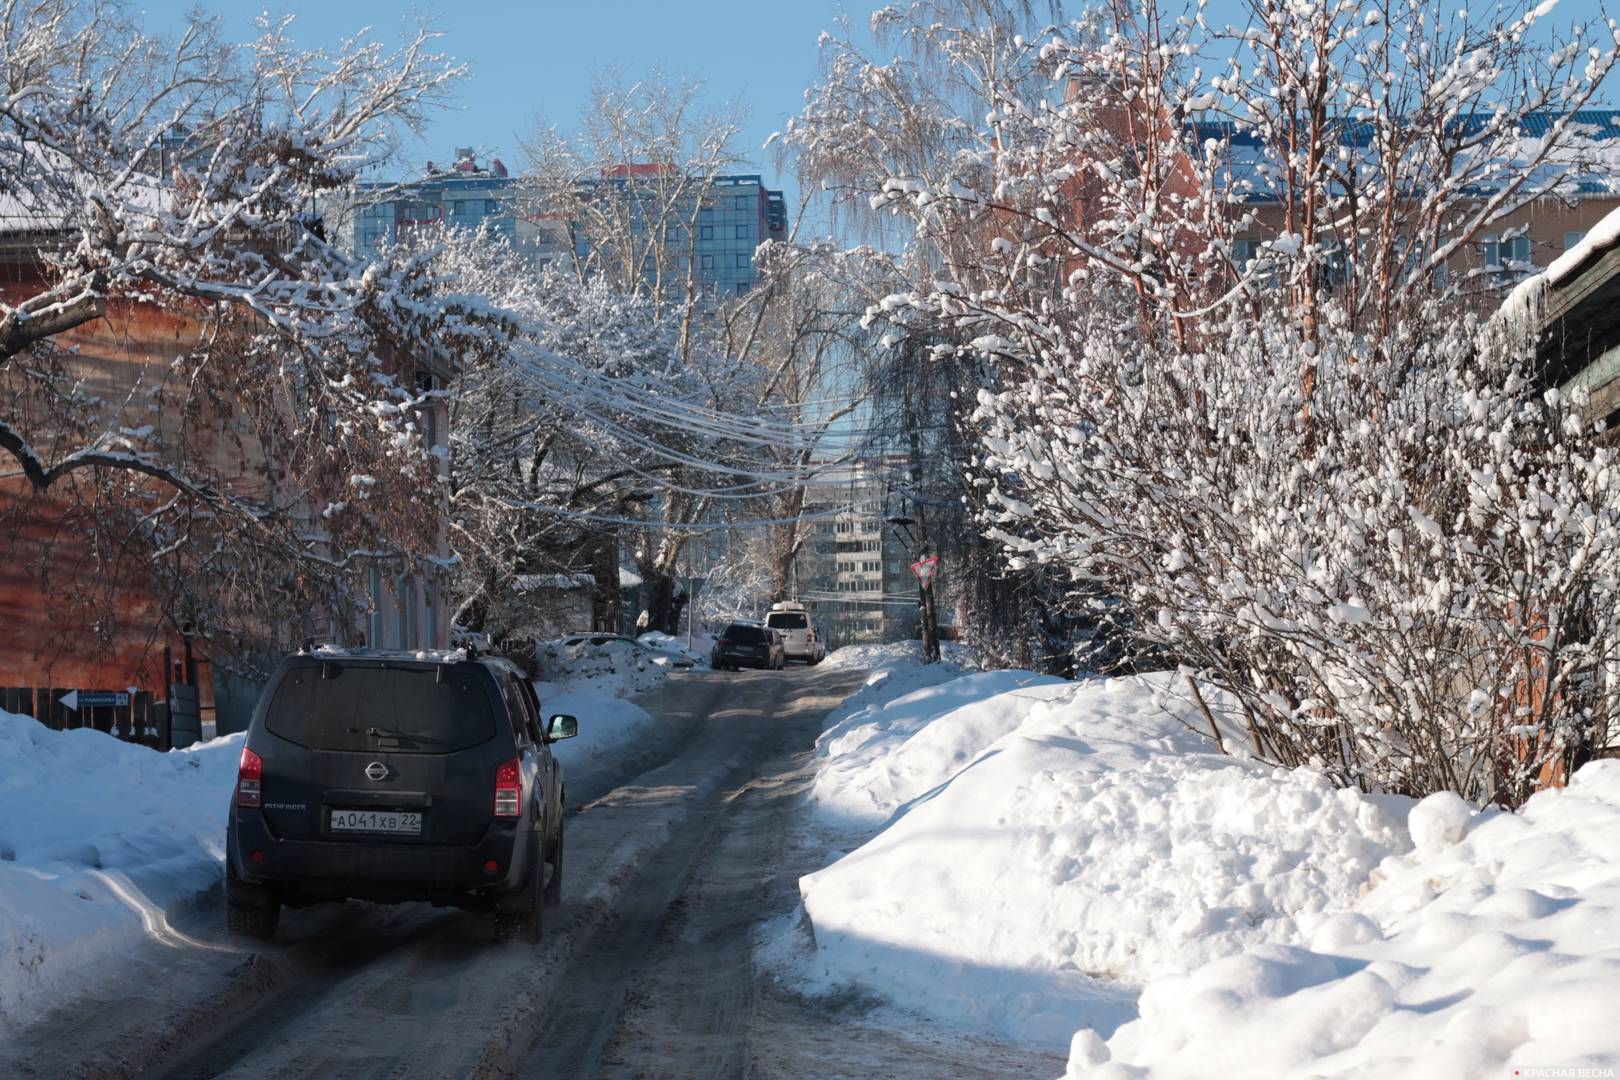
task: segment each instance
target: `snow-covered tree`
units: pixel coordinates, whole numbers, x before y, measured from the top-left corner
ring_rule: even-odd
[[[989,165],[1010,141],[978,124],[988,84],[1038,96],[1051,82],[1021,35],[1039,35],[1039,16],[1055,17],[1055,5],[989,3],[924,4],[881,8],[872,18],[873,47],[845,23],[823,38],[823,78],[808,91],[805,113],[791,122],[782,139],[798,170],[801,186],[825,192],[831,218],[891,253],[873,286],[925,295],[936,287],[951,288],[982,255],[982,229],[973,223],[977,208],[935,200],[926,215],[894,214],[892,178],[902,177],[922,190],[968,193],[989,179]],[[1069,671],[1069,661],[1048,644],[1047,588],[1034,588],[1038,574],[1010,573],[995,546],[967,525],[965,501],[972,495],[961,466],[977,438],[957,408],[978,384],[983,364],[976,356],[934,354],[929,346],[956,339],[956,329],[936,323],[913,334],[896,332],[881,318],[871,326],[882,334],[864,376],[870,400],[862,425],[862,454],[887,465],[887,511],[910,518],[913,555],[926,548],[940,557],[939,604],[968,614],[962,630],[986,658]],[[878,306],[891,313],[903,306],[885,299]]]
[[[1547,4],[1470,13],[1448,5],[1250,4],[1246,30],[1206,26],[1202,8],[1179,17],[1149,4],[1116,3],[1068,27],[1022,37],[1004,8],[924,2],[880,13],[876,28],[905,37],[919,61],[873,64],[836,38],[825,81],[788,137],[871,207],[906,221],[919,269],[916,283],[869,312],[940,356],[970,356],[981,364],[970,420],[981,439],[971,466],[985,528],[1009,550],[1012,568],[1057,567],[1143,645],[1229,692],[1248,722],[1250,749],[1278,762],[1319,766],[1347,784],[1419,792],[1447,786],[1479,799],[1518,799],[1539,779],[1615,737],[1618,533],[1611,458],[1574,402],[1539,388],[1520,326],[1481,323],[1458,257],[1489,227],[1533,199],[1567,196],[1600,147],[1570,114],[1590,102],[1615,62],[1615,27],[1546,33]],[[1274,230],[1253,258],[1233,238],[1258,227]],[[878,142],[901,125],[933,146]],[[957,96],[917,91],[929,70]],[[1192,125],[1196,113],[1224,117],[1224,125]]]
[[[640,424],[634,410],[619,409],[613,399],[623,389],[657,384],[674,362],[674,328],[661,323],[645,300],[621,296],[601,280],[582,283],[570,275],[535,272],[506,240],[486,234],[453,233],[437,237],[436,271],[462,289],[482,295],[513,329],[503,349],[461,369],[450,386],[450,544],[457,557],[454,573],[455,622],[461,629],[501,638],[526,619],[520,609],[530,601],[519,582],[539,576],[595,574],[601,601],[617,605],[616,523],[635,517],[658,477],[672,469],[637,444]]]
[[[296,629],[323,633],[350,608],[353,579],[368,557],[419,559],[434,554],[440,521],[436,461],[422,439],[420,415],[433,404],[412,377],[424,365],[454,363],[500,334],[475,303],[447,296],[419,258],[360,264],[326,243],[311,211],[319,199],[389,159],[400,129],[415,129],[460,72],[433,50],[432,32],[412,32],[395,48],[362,35],[329,52],[297,48],[287,20],[260,19],[258,37],[240,46],[223,40],[217,21],[195,14],[173,40],[150,36],[122,3],[41,0],[5,6],[0,41],[0,187],[8,249],[35,272],[8,286],[0,312],[0,446],[44,501],[96,505],[95,526],[149,554],[167,584],[170,615],[226,643],[285,640]],[[188,323],[168,371],[146,375],[118,401],[91,393],[63,335],[142,304]]]
[[[484,362],[468,365],[452,391],[452,517],[460,564],[459,621],[469,629],[497,630],[518,575],[613,570],[580,562],[615,535],[653,588],[652,625],[669,633],[678,619],[679,571],[688,537],[720,509],[749,504],[783,485],[767,450],[798,450],[800,434],[758,407],[767,396],[768,371],[727,351],[714,322],[706,321],[697,349],[683,349],[680,316],[646,294],[623,293],[605,276],[579,279],[566,272],[532,273],[512,248],[494,237],[451,233],[441,237],[437,269],[460,289],[477,291],[512,331],[503,348]]]
[[[733,619],[758,619],[771,602],[775,540],[763,529],[739,525],[736,539],[730,545],[726,556],[710,566],[706,581],[696,599],[698,625],[717,630]]]
[[[870,360],[879,332],[860,324],[866,303],[882,295],[893,271],[887,256],[868,248],[845,250],[825,240],[802,242],[792,239],[762,245],[756,256],[761,282],[748,296],[717,309],[717,345],[754,372],[756,391],[749,407],[763,422],[781,431],[782,437],[757,448],[761,471],[770,474],[759,494],[735,498],[735,517],[761,522],[769,599],[793,599],[793,568],[816,523],[805,519],[808,489],[821,476],[844,465],[863,445],[856,414],[867,401]]]
[[[720,300],[707,294],[698,278],[697,239],[702,208],[712,200],[714,181],[742,160],[734,144],[740,124],[734,109],[703,110],[700,84],[669,79],[656,72],[630,84],[607,74],[599,78],[572,134],[542,124],[527,143],[521,212],[555,235],[567,248],[559,262],[580,283],[600,283],[614,294],[643,307],[661,325],[675,328],[670,363],[707,387],[707,401],[699,407],[681,390],[674,393],[691,407],[711,411],[715,423],[684,432],[664,425],[649,444],[662,447],[659,484],[646,490],[624,540],[649,591],[653,628],[672,631],[679,614],[677,573],[692,527],[712,513],[715,492],[748,482],[745,468],[716,483],[697,466],[705,452],[681,443],[718,434],[726,421],[717,419],[747,400],[741,386],[721,372],[727,356],[714,348],[712,315]],[[647,417],[659,428],[657,411]]]

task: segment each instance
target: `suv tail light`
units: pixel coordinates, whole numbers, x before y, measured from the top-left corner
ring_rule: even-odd
[[[522,784],[520,759],[515,758],[497,767],[493,804],[493,812],[495,817],[517,817],[521,815],[521,792]]]
[[[263,766],[262,759],[252,750],[244,746],[241,754],[236,792],[236,805],[240,807],[257,808],[261,806],[262,795],[261,786]]]

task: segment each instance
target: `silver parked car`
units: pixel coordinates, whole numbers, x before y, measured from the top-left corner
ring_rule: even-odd
[[[781,602],[773,605],[764,623],[783,637],[785,659],[798,659],[809,665],[819,663],[825,656],[825,644],[815,628],[808,611],[803,604],[795,602]]]

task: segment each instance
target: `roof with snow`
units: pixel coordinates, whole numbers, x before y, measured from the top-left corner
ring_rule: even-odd
[[[594,588],[597,583],[595,576],[589,573],[557,573],[555,574],[520,574],[515,576],[514,582],[517,592],[527,592],[546,589],[557,590],[568,590]]]
[[[31,237],[69,233],[86,211],[88,193],[92,191],[115,211],[136,219],[146,219],[173,206],[175,193],[158,176],[146,171],[130,171],[117,185],[99,189],[75,161],[59,150],[30,140],[10,143],[5,149],[4,170],[8,181],[0,191],[0,237]]]
[[[1587,154],[1597,162],[1596,168],[1572,177],[1560,190],[1565,194],[1587,196],[1620,195],[1620,110],[1590,109],[1570,113],[1578,137],[1570,148]],[[1254,185],[1248,201],[1269,202],[1272,183],[1265,174],[1267,159],[1263,137],[1250,128],[1231,120],[1195,120],[1188,124],[1188,131],[1200,144],[1214,140],[1228,145],[1228,163],[1234,181]],[[1364,150],[1373,148],[1376,126],[1371,120],[1343,117],[1334,124],[1339,145]],[[1529,146],[1538,144],[1566,114],[1546,112],[1528,114],[1520,123],[1517,134]],[[1480,132],[1494,117],[1489,113],[1472,113],[1458,116],[1451,122],[1455,134],[1466,135]],[[1556,162],[1548,171],[1550,180],[1555,171],[1567,167],[1567,162]]]
[[[1227,138],[1235,145],[1261,146],[1264,142],[1257,134],[1232,121],[1220,120],[1196,120],[1189,126],[1201,138]],[[1575,124],[1585,129],[1583,133],[1592,138],[1620,138],[1620,110],[1581,110],[1572,114]],[[1364,147],[1371,145],[1376,128],[1370,120],[1340,117],[1337,122],[1341,142],[1345,145]],[[1550,133],[1554,125],[1564,114],[1546,112],[1528,114],[1520,126],[1520,135],[1539,139]],[[1492,118],[1492,114],[1472,113],[1459,116],[1452,123],[1457,134],[1472,134],[1481,131]]]
[[[1503,303],[1499,318],[1533,319],[1538,342],[1538,356],[1549,383],[1569,389],[1579,385],[1591,393],[1590,418],[1614,420],[1620,412],[1620,207],[1608,213],[1580,242],[1553,262],[1547,269],[1517,286]]]

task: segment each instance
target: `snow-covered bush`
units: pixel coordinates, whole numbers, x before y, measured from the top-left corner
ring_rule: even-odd
[[[1254,751],[1281,764],[1318,766],[1343,783],[1419,794],[1438,789],[1512,801],[1614,736],[1615,589],[1620,563],[1611,451],[1599,446],[1578,401],[1541,388],[1522,326],[1480,319],[1481,300],[1512,275],[1469,271],[1469,248],[1507,216],[1571,186],[1602,149],[1575,118],[1615,63],[1616,27],[1576,27],[1544,52],[1530,46],[1550,6],[1471,14],[1445,5],[1416,5],[1365,19],[1354,4],[1255,5],[1247,29],[1162,19],[1153,5],[1108,4],[1070,28],[1031,28],[1012,8],[922,1],[879,13],[873,30],[897,43],[898,60],[872,63],[846,37],[829,39],[825,79],[788,135],[816,174],[851,193],[853,209],[901,219],[920,283],[868,311],[933,357],[977,358],[977,384],[959,388],[983,450],[972,463],[984,526],[1007,547],[1012,567],[1059,567],[1141,644],[1182,659],[1241,703]]]
[[[1316,347],[1310,423],[1302,422],[1298,364],[1312,346],[1279,318],[1254,326],[1236,321],[1198,352],[1157,354],[1081,327],[1073,344],[1019,368],[1023,381],[979,397],[987,476],[991,526],[1020,560],[1059,561],[1079,576],[1101,579],[1137,613],[1136,636],[1168,647],[1242,701],[1255,749],[1273,761],[1321,766],[1346,783],[1413,792],[1452,788],[1474,798],[1517,796],[1549,761],[1579,746],[1604,745],[1615,729],[1616,583],[1620,578],[1620,509],[1614,497],[1615,461],[1555,392],[1533,396],[1499,333],[1483,351],[1467,320],[1410,339],[1410,351],[1375,357],[1355,334],[1330,328]],[[1063,392],[1090,380],[1115,390],[1104,398]],[[1202,407],[1190,416],[1182,402],[1190,387]]]

